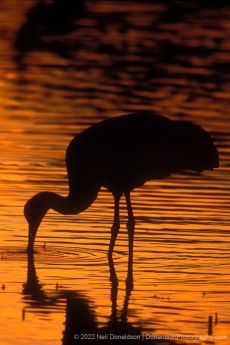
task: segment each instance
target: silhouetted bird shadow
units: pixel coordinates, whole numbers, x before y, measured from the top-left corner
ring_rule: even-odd
[[[66,313],[65,329],[63,333],[63,345],[71,345],[77,342],[87,343],[91,342],[98,344],[107,344],[113,341],[119,341],[115,336],[128,335],[136,339],[141,338],[141,327],[138,327],[127,321],[128,302],[130,296],[126,293],[123,310],[121,317],[118,317],[117,312],[117,295],[118,289],[113,287],[112,283],[111,294],[112,305],[111,314],[108,323],[104,327],[99,327],[94,309],[91,305],[93,305],[85,298],[67,298]],[[131,339],[126,339],[124,343],[130,343]]]
[[[75,28],[73,21],[77,18],[82,16],[84,12],[84,0],[55,0],[49,4],[42,0],[40,0],[27,14],[26,22],[22,25],[18,32],[14,41],[14,49],[18,52],[15,59],[20,69],[24,69],[26,66],[24,60],[26,54],[30,51],[48,51],[53,52],[64,58],[71,58],[71,54],[65,41],[56,40],[52,42],[46,42],[43,38],[44,35],[48,36],[65,35],[74,30]]]
[[[144,327],[135,325],[128,321],[128,307],[132,291],[127,285],[126,288],[122,311],[118,312],[117,298],[118,294],[118,280],[114,278],[111,282],[111,313],[106,324],[100,327],[97,320],[96,309],[93,303],[84,294],[77,291],[58,289],[53,297],[45,291],[37,276],[33,254],[28,254],[28,264],[27,281],[23,286],[23,300],[26,305],[23,311],[23,319],[26,319],[27,310],[31,309],[34,310],[39,308],[40,313],[44,310],[45,315],[49,312],[47,306],[53,306],[58,304],[62,300],[66,300],[66,319],[64,325],[62,345],[76,345],[76,343],[91,344],[109,344],[113,342],[123,343],[122,340],[117,339],[117,335],[127,337],[124,341],[125,344],[143,344]],[[145,338],[144,341],[153,345],[157,344],[178,345],[178,341],[157,339],[157,341]],[[116,275],[115,269],[113,265],[113,260],[110,263],[110,277]],[[179,342],[180,345],[187,344],[184,342]]]
[[[25,314],[27,309],[35,308],[41,310],[46,309],[44,313],[47,313],[47,307],[56,305],[61,299],[69,297],[76,297],[77,293],[74,291],[64,289],[60,287],[58,288],[54,286],[53,291],[49,295],[45,292],[42,284],[40,283],[36,273],[34,259],[33,255],[28,255],[27,258],[28,262],[27,263],[27,281],[23,284],[23,288],[22,292],[24,301],[26,304]]]
[[[93,303],[81,293],[74,291],[59,289],[52,295],[46,293],[37,276],[33,254],[28,254],[27,257],[28,261],[27,282],[23,286],[23,299],[27,306],[23,310],[23,319],[26,319],[27,310],[31,309],[39,309],[40,312],[44,311],[47,315],[48,310],[47,307],[56,305],[60,300],[66,299],[66,316],[65,329],[63,332],[63,345],[69,345],[79,343],[84,337],[84,343],[88,343],[86,336],[86,334],[100,334],[102,335],[108,332],[116,334],[124,334],[128,331],[132,334],[140,334],[141,328],[135,327],[130,323],[127,322],[128,303],[131,292],[131,290],[126,290],[123,312],[120,321],[117,316],[117,303],[118,281],[114,279],[111,285],[111,295],[112,309],[110,319],[107,326],[99,328]],[[78,333],[82,335],[82,339],[78,339],[73,336]],[[103,338],[99,338],[94,343],[100,343]],[[109,342],[103,341],[104,345]],[[113,272],[115,272],[115,268],[113,266]],[[111,261],[111,270],[113,264]]]
[[[65,329],[63,333],[62,345],[75,345],[76,343],[91,344],[111,344],[109,343],[139,344],[148,343],[154,345],[163,343],[165,345],[186,345],[186,343],[180,341],[179,344],[176,340],[164,339],[153,339],[153,334],[149,334],[147,338],[142,326],[137,326],[128,321],[128,310],[129,302],[132,290],[127,285],[123,305],[122,312],[118,315],[117,305],[118,285],[118,281],[114,280],[111,283],[111,314],[106,325],[102,326],[98,325],[96,314],[91,302],[86,297],[68,298],[67,297]],[[113,262],[111,261],[110,269],[115,272],[115,267],[112,268]],[[114,274],[114,273],[110,272],[110,276]]]
[[[114,217],[108,254],[109,266],[111,263],[113,250],[120,227],[120,199],[123,194],[126,199],[128,218],[127,224],[129,248],[129,253],[127,283],[132,290],[133,280],[133,247],[135,223],[130,196],[131,191],[145,184],[146,180],[161,179],[183,170],[191,170],[199,173],[205,170],[211,170],[219,166],[218,152],[209,134],[202,127],[186,121],[172,121],[165,117],[147,112],[141,112],[107,119],[88,128],[74,137],[67,148],[66,155],[66,162],[69,184],[69,195],[64,197],[52,192],[40,192],[27,201],[24,208],[24,214],[29,226],[28,233],[28,245],[27,252],[32,253],[36,235],[39,225],[50,208],[62,214],[77,214],[88,208],[96,199],[102,186],[111,192],[114,198]],[[115,279],[115,275],[111,269],[111,280]]]

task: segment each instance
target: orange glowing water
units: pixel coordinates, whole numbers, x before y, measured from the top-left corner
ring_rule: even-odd
[[[35,246],[37,253],[34,257],[33,285],[27,275],[27,258],[24,252],[27,245],[27,225],[22,214],[25,201],[36,192],[48,190],[64,195],[68,193],[65,163],[65,149],[75,133],[104,118],[143,109],[151,110],[174,119],[183,118],[197,123],[211,133],[217,144],[220,154],[220,169],[211,172],[177,175],[161,181],[152,181],[131,193],[136,221],[134,256],[134,289],[130,296],[127,317],[132,326],[142,326],[142,334],[200,335],[199,343],[212,339],[216,344],[227,345],[230,340],[230,305],[229,284],[230,232],[229,227],[230,137],[229,104],[230,84],[221,67],[229,68],[230,48],[228,40],[230,36],[230,11],[226,8],[201,8],[195,15],[191,9],[184,18],[171,23],[163,19],[167,9],[163,4],[140,4],[129,2],[86,1],[86,12],[76,22],[75,30],[63,36],[51,36],[43,34],[42,39],[48,43],[57,40],[67,42],[73,58],[68,60],[49,51],[31,50],[25,57],[27,68],[23,71],[17,70],[13,57],[12,45],[17,31],[25,20],[26,11],[37,2],[6,0],[0,3],[0,23],[2,38],[0,42],[1,134],[1,200],[0,207],[1,221],[0,240],[1,244],[0,299],[1,322],[0,331],[1,344],[62,344],[67,298],[81,296],[88,301],[95,312],[99,328],[107,325],[111,312],[109,270],[107,260],[107,253],[113,216],[113,198],[104,188],[94,204],[83,213],[76,216],[62,216],[50,211],[39,228]],[[127,234],[125,226],[127,218],[124,200],[121,202],[121,227],[114,253],[114,262],[119,282],[117,301],[118,316],[122,314],[125,295],[125,283],[127,267]],[[176,53],[177,59],[162,58],[162,45],[168,42],[178,47],[201,47],[208,50],[206,54],[187,55]],[[209,315],[213,317],[212,335],[207,336]],[[193,10],[197,5],[193,2],[188,2]]]

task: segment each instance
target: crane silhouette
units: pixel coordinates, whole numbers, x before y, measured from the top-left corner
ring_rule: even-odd
[[[218,152],[210,136],[204,129],[197,125],[186,121],[173,121],[165,117],[146,112],[141,112],[107,119],[91,126],[75,136],[70,143],[66,152],[66,162],[69,184],[69,195],[64,197],[52,192],[40,192],[27,201],[24,208],[24,214],[29,226],[28,235],[28,245],[27,252],[32,254],[37,230],[43,218],[50,208],[64,215],[78,214],[88,208],[95,200],[101,187],[106,187],[114,196],[114,217],[108,254],[108,258],[112,261],[112,254],[120,225],[119,220],[119,202],[122,195],[126,198],[128,217],[127,225],[129,246],[128,274],[132,278],[133,246],[135,222],[130,199],[130,192],[137,187],[142,186],[146,181],[154,179],[162,179],[182,170],[189,170],[199,172],[219,167]]]

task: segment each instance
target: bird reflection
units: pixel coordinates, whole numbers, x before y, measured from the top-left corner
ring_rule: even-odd
[[[111,287],[111,303],[112,301],[111,314],[109,320],[105,326],[99,327],[96,318],[95,310],[90,306],[90,302],[85,298],[68,298],[67,297],[65,331],[64,329],[62,343],[64,345],[69,345],[76,344],[76,341],[84,343],[92,342],[97,344],[100,343],[107,344],[111,342],[111,334],[115,340],[116,335],[126,335],[128,334],[133,337],[138,339],[142,339],[141,334],[142,328],[134,325],[130,322],[127,321],[128,308],[128,304],[131,292],[126,290],[126,293],[122,314],[119,318],[117,312],[117,298],[118,288],[112,284]]]
[[[38,305],[44,305],[46,300],[47,300],[47,297],[42,287],[42,284],[40,284],[37,276],[36,273],[33,255],[28,255],[27,270],[27,280],[25,284],[23,284],[23,290],[22,292],[25,297],[24,296],[25,301],[30,295],[29,300],[31,301],[31,305],[34,301],[38,302]]]
[[[111,313],[107,325],[103,327],[99,327],[94,307],[92,307],[93,303],[81,293],[73,290],[65,290],[58,288],[55,294],[51,296],[47,294],[37,275],[35,265],[33,254],[27,254],[28,261],[27,280],[25,284],[23,284],[23,299],[26,304],[22,311],[22,316],[23,320],[26,319],[26,313],[30,308],[37,309],[41,312],[47,313],[48,311],[47,306],[53,306],[65,298],[66,302],[66,317],[65,328],[62,341],[63,345],[67,345],[76,344],[76,339],[74,339],[74,334],[79,333],[87,334],[92,333],[98,333],[105,334],[109,332],[116,334],[124,334],[128,332],[131,334],[141,334],[141,328],[134,326],[127,321],[128,315],[128,306],[130,295],[132,290],[128,287],[126,289],[126,293],[123,308],[123,312],[119,318],[117,314],[117,305],[118,283],[112,259],[110,263],[111,297]],[[102,339],[98,339],[97,343],[101,342]]]
[[[23,296],[23,299],[26,304],[26,306],[23,311],[23,319],[25,319],[26,311],[31,308],[35,308],[42,312],[45,307],[50,306],[55,306],[61,299],[69,297],[76,297],[77,293],[74,291],[67,290],[60,287],[58,289],[54,286],[54,292],[48,295],[45,291],[37,276],[33,255],[28,255],[27,268],[27,281],[23,284],[23,288],[22,292]],[[45,312],[47,313],[47,308]]]
[[[44,312],[46,315],[49,311],[46,306],[53,306],[58,304],[60,309],[60,301],[66,300],[66,319],[64,325],[62,340],[62,345],[76,345],[76,343],[91,344],[109,344],[113,341],[122,341],[116,339],[116,336],[129,336],[129,339],[124,340],[126,344],[143,344],[143,340],[144,328],[140,325],[138,326],[129,321],[129,310],[128,310],[130,298],[132,291],[129,284],[126,284],[126,288],[122,311],[118,313],[117,299],[119,286],[112,260],[110,262],[111,298],[111,315],[107,317],[108,321],[101,327],[97,321],[96,308],[91,300],[82,293],[72,290],[65,290],[58,288],[53,297],[48,295],[40,282],[36,272],[34,258],[33,254],[28,254],[28,265],[27,280],[23,287],[22,293],[25,306],[22,311],[22,319],[26,320],[26,313],[30,307],[33,311],[39,309],[40,313]],[[161,344],[161,340],[154,340],[150,338],[144,340],[146,342],[154,345]],[[168,340],[164,340],[164,345],[173,345],[180,344],[175,340]],[[52,307],[52,312],[55,310]],[[183,342],[184,345],[187,343]]]

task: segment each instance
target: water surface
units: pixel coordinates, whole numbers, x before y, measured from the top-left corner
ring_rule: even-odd
[[[114,263],[119,283],[116,302],[118,320],[127,316],[127,323],[136,333],[174,336],[181,334],[201,337],[197,343],[212,341],[216,344],[228,345],[230,340],[229,250],[229,192],[230,140],[229,103],[230,13],[229,9],[221,6],[216,8],[199,6],[197,2],[172,2],[171,7],[158,3],[86,1],[83,10],[72,20],[73,29],[66,32],[59,32],[38,21],[31,25],[37,38],[31,46],[24,32],[25,42],[13,49],[20,30],[29,18],[25,14],[36,5],[36,1],[5,1],[0,4],[1,30],[0,53],[1,120],[1,201],[0,205],[1,221],[1,267],[0,276],[1,344],[61,344],[64,336],[67,300],[78,308],[82,302],[91,316],[98,333],[104,331],[114,313],[114,303],[111,299],[111,287],[107,253],[113,216],[113,198],[106,190],[102,189],[95,203],[84,212],[76,216],[63,216],[50,211],[39,228],[35,246],[34,262],[28,264],[25,251],[27,244],[27,225],[23,215],[23,207],[27,199],[39,191],[48,190],[67,195],[68,191],[65,163],[65,150],[73,135],[101,119],[140,110],[150,110],[174,119],[186,119],[201,125],[212,135],[220,154],[220,169],[200,174],[187,173],[175,175],[161,181],[151,181],[131,194],[136,218],[134,253],[134,288],[126,304],[127,241],[125,200],[121,200],[121,227],[114,253]],[[212,315],[212,332],[208,329],[208,319]]]

